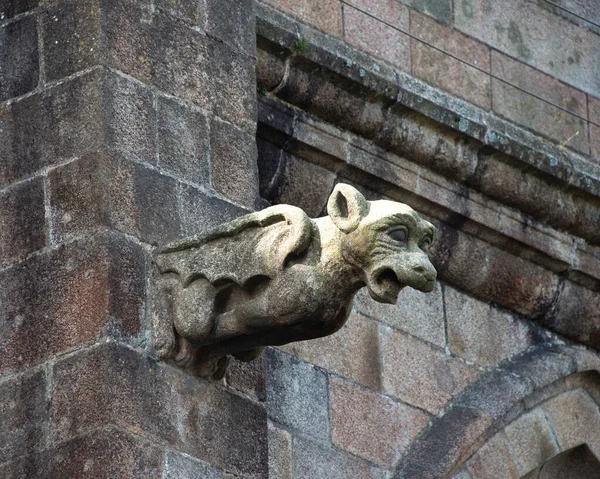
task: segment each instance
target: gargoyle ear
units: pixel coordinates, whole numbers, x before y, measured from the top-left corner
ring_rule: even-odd
[[[361,193],[353,187],[349,185],[340,183],[336,185],[328,200],[327,211],[333,222],[341,231],[348,233],[356,229],[361,221],[369,212],[369,203]]]

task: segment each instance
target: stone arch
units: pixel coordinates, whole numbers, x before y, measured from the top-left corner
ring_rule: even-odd
[[[437,417],[413,444],[399,463],[394,474],[394,479],[470,477],[466,463],[487,447],[492,447],[494,438],[498,440],[507,427],[551,401],[580,401],[569,406],[574,410],[595,411],[599,421],[598,406],[600,399],[600,357],[583,347],[552,343],[545,343],[502,363],[495,369],[482,376],[472,384],[446,409],[445,413]],[[579,434],[579,444],[570,440],[559,443],[557,450],[539,456],[547,460],[568,449],[592,441]],[[600,458],[600,434],[595,445],[586,444],[596,456]],[[515,472],[517,479],[525,474],[522,468]],[[543,465],[536,463],[530,470]]]

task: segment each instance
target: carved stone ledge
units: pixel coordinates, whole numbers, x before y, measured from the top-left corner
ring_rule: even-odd
[[[242,217],[206,233],[171,244],[156,251],[154,258],[158,271],[155,282],[157,299],[153,315],[154,344],[159,357],[172,360],[199,376],[220,379],[225,373],[230,356],[249,362],[262,353],[264,347],[320,337],[334,333],[346,322],[355,292],[365,285],[373,299],[380,302],[395,303],[400,290],[406,285],[425,292],[432,291],[437,273],[426,254],[436,229],[432,224],[422,219],[408,205],[386,200],[368,202],[359,191],[349,185],[338,184],[330,196],[327,207],[329,216],[311,220],[299,207],[278,205]]]

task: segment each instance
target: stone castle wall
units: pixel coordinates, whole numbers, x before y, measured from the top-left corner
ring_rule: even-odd
[[[0,417],[0,477],[271,477],[275,478],[536,477],[543,463],[589,465],[598,454],[600,312],[600,110],[598,9],[591,3],[514,2],[357,0],[294,1],[26,0],[0,3]],[[222,382],[199,380],[155,358],[151,342],[153,248],[276,202],[301,206],[312,216],[323,214],[328,194],[339,180],[356,185],[370,200],[383,197],[408,202],[439,228],[431,256],[441,278],[433,293],[402,292],[397,306],[382,306],[360,292],[347,325],[332,337],[274,348],[249,365],[236,362]]]

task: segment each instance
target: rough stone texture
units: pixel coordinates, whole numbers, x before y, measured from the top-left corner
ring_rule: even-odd
[[[412,8],[433,17],[439,22],[446,24],[452,23],[452,7],[453,3],[449,0],[401,0],[401,2],[408,5]]]
[[[291,14],[297,17],[301,20],[314,26],[327,33],[341,38],[343,31],[342,8],[340,0],[325,0],[317,2],[310,0],[263,0],[268,4],[287,13]]]
[[[135,335],[139,331],[142,309],[142,299],[144,284],[144,259],[138,247],[118,237],[98,235],[90,239],[77,241],[66,246],[34,256],[16,266],[0,271],[0,301],[3,307],[0,313],[1,324],[0,345],[3,353],[0,357],[0,370],[6,372],[42,361],[57,353],[64,351],[105,334],[128,337]]]
[[[252,208],[256,206],[258,198],[258,169],[256,163],[257,151],[255,141],[253,137],[229,124],[214,119],[210,125],[211,159],[211,172],[212,184],[216,191],[238,204]],[[239,172],[234,176],[230,175],[232,171]]]
[[[241,392],[252,396],[261,401],[266,401],[266,358],[264,354],[250,362],[232,361],[228,369],[225,377],[227,385]]]
[[[49,400],[46,395],[47,379],[44,371],[30,371],[20,375],[0,382],[0,414],[2,418],[0,425],[0,464],[15,457],[31,454],[40,449],[44,448],[46,444],[46,431],[48,424],[48,416]]]
[[[118,159],[109,162],[109,203],[111,225],[118,230],[137,237],[143,241],[155,244],[163,244],[180,236],[181,229],[178,206],[177,184],[174,179],[163,175],[156,170],[147,168],[138,164]]]
[[[506,434],[515,458],[519,461],[521,474],[527,473],[554,456],[561,451],[554,437],[553,433],[542,409],[536,408],[535,410],[521,416],[515,421],[505,428]]]
[[[46,78],[49,81],[54,81],[100,63],[103,52],[101,24],[101,6],[102,0],[63,0],[49,4],[47,9],[42,10],[42,34],[44,50],[44,62]]]
[[[307,341],[295,342],[283,347],[285,351],[328,370],[355,380],[378,391],[381,387],[381,371],[378,326],[375,322],[355,314],[351,314],[346,324],[341,330],[330,336]]]
[[[108,203],[106,187],[106,158],[101,154],[91,154],[60,167],[52,168],[48,173],[48,187],[50,199],[50,237],[54,243],[61,243],[79,237],[100,227],[108,224]]]
[[[300,437],[293,437],[293,479],[313,479],[317,478],[338,479],[356,478],[373,479],[383,479],[382,471],[359,459],[352,455],[330,446],[319,444]]]
[[[472,0],[458,0],[455,5],[455,24],[458,29],[504,52],[578,88],[596,95],[600,95],[600,87],[595,80],[599,75],[598,65],[593,65],[593,61],[600,53],[600,38],[590,31],[573,24],[549,12],[537,7],[537,3],[525,2],[518,0],[511,0],[486,4],[473,2]]]
[[[2,65],[2,74],[0,78],[0,101],[19,96],[35,89],[38,84],[39,73],[38,50],[38,38],[35,15],[30,15],[0,28],[0,65]]]
[[[108,424],[131,428],[157,441],[163,441],[212,465],[239,474],[254,474],[259,477],[266,477],[267,449],[266,437],[267,431],[266,416],[263,408],[246,399],[219,389],[207,383],[201,383],[172,368],[159,363],[145,355],[115,344],[106,343],[88,350],[84,350],[57,362],[53,369],[52,414],[54,440],[63,440]]]
[[[3,160],[0,164],[0,184],[30,175],[41,169],[66,159],[78,156],[97,149],[101,146],[103,137],[102,118],[100,111],[100,72],[96,71],[75,78],[0,108],[0,156]]]
[[[428,422],[430,418],[422,412],[344,380],[333,377],[330,384],[331,397],[332,442],[339,447],[385,468],[393,467],[409,445]]]
[[[256,55],[255,21],[254,4],[254,0],[202,0],[206,2],[206,29],[207,33],[250,55]]]
[[[38,0],[2,0],[0,3],[0,21],[11,18],[22,13],[32,10],[38,5]]]
[[[269,477],[281,479],[293,479],[292,462],[292,439],[290,434],[286,431],[279,428],[269,420],[268,427],[269,466]]]
[[[215,469],[203,462],[184,455],[169,451],[166,454],[164,469],[162,479],[219,479],[223,478],[222,472]]]
[[[411,62],[413,75],[436,87],[443,89],[480,107],[487,110],[491,108],[490,89],[490,77],[485,73],[471,67],[442,52],[411,38]]]
[[[182,179],[200,185],[209,185],[209,166],[210,150],[208,124],[206,116],[199,111],[187,107],[171,99],[159,97],[157,109],[158,127],[158,144],[159,164],[161,168]]]
[[[560,444],[562,451],[585,443],[597,457],[600,453],[600,437],[598,433],[600,426],[600,415],[597,404],[582,390],[573,390],[565,393],[547,402],[542,406]]]
[[[382,340],[383,387],[386,392],[410,404],[424,409],[432,413],[436,414],[457,394],[465,388],[478,374],[477,369],[464,363],[460,360],[446,355],[442,352],[404,334],[387,329]]]
[[[491,425],[494,421],[490,416],[478,410],[467,407],[453,406],[444,416],[434,419],[431,428],[412,445],[407,454],[400,462],[394,474],[394,479],[411,479],[417,477],[441,477],[456,464],[462,463],[472,452],[473,446]]]
[[[491,56],[491,71],[493,75],[515,86],[563,108],[575,114],[585,118],[587,114],[586,103],[587,102],[585,93],[568,86],[552,77],[532,68],[525,64],[517,61],[493,49]]]
[[[177,18],[185,21],[193,25],[204,24],[206,13],[206,0],[156,0],[155,2],[156,8],[169,14]]]
[[[470,297],[451,287],[445,287],[445,298],[449,347],[452,352],[464,358],[485,366],[491,366],[503,359],[519,353],[525,350],[533,344],[533,337],[527,324],[496,308],[491,305]]]
[[[548,311],[554,302],[558,284],[558,277],[550,271],[497,248],[471,236],[442,224],[436,224],[438,234],[431,250],[432,261],[437,270],[440,278],[458,288],[466,290],[480,298],[493,301],[527,317],[538,317]],[[481,268],[474,270],[472,264],[480,264]]]
[[[600,346],[600,298],[597,292],[593,291],[571,282],[567,282],[561,291],[554,309],[554,314],[550,315],[542,319],[542,324],[564,335],[588,342],[592,345],[596,347]]]
[[[267,352],[267,401],[266,406],[270,419],[280,424],[291,427],[305,434],[324,440],[328,440],[330,432],[328,396],[328,382],[327,375],[313,366],[277,350],[269,348]]]
[[[28,254],[43,248],[46,244],[46,233],[44,199],[43,182],[42,178],[37,178],[0,190],[0,266],[4,266],[23,258]]]
[[[154,98],[149,88],[117,74],[107,73],[103,83],[104,118],[105,132],[105,147],[122,155],[127,159],[140,161],[152,164],[156,163],[155,127],[154,122]]]
[[[590,479],[596,479],[600,478],[600,462],[597,457],[586,445],[582,445],[564,452],[548,461],[538,470],[539,476],[535,475],[524,479],[550,479],[554,478],[575,479],[585,478]]]
[[[455,30],[440,24],[429,17],[414,11],[410,11],[410,33],[428,44],[438,48],[476,67],[485,71],[490,71],[490,49],[484,44],[477,42]]]
[[[553,139],[561,145],[574,149],[584,154],[589,154],[588,131],[587,123],[583,120],[555,107],[500,81],[493,79],[492,84],[493,110],[504,117],[508,119]]]
[[[42,479],[61,479],[66,477],[77,479],[96,477],[134,477],[154,479],[162,478],[162,450],[132,433],[113,428],[109,428],[77,437],[39,453],[26,456],[0,466],[0,475],[7,479],[21,479],[25,477],[34,477]]]
[[[509,447],[505,436],[500,432],[479,449],[475,455],[467,461],[467,469],[470,473],[471,477],[478,479],[519,479],[521,475],[518,465],[514,461],[512,452]]]
[[[410,71],[410,46],[409,37],[405,34],[352,7],[344,6],[344,38],[350,44],[390,63],[405,71]],[[395,12],[391,20],[396,20],[398,24],[404,31],[408,31],[408,14],[399,15]]]
[[[144,82],[152,84],[165,92],[210,111],[250,132],[254,132],[256,111],[254,59],[219,40],[214,39],[176,19],[161,14],[151,15],[151,22],[145,21],[147,12],[138,5],[127,2],[117,2],[113,0],[105,0],[103,12],[104,16],[107,58],[108,65],[127,73]]]
[[[230,221],[244,214],[248,213],[248,211],[238,206],[218,198],[208,195],[205,191],[186,185],[179,185],[180,189],[180,214],[181,226],[186,236],[200,233],[225,222]]]
[[[441,285],[438,281],[435,288],[431,293],[423,293],[411,288],[406,288],[398,295],[398,301],[396,305],[388,305],[376,302],[370,297],[365,289],[359,291],[355,300],[355,309],[361,313],[429,342],[441,347],[445,347],[446,342],[443,298]]]

